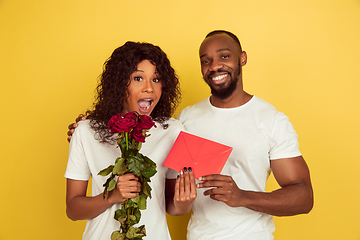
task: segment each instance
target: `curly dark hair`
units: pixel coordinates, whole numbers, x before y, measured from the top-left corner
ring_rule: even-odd
[[[102,142],[113,142],[112,135],[106,126],[112,116],[122,112],[124,108],[124,103],[129,94],[128,89],[131,74],[136,71],[138,64],[144,60],[148,60],[156,66],[156,70],[159,74],[159,79],[162,83],[162,94],[159,101],[150,115],[153,119],[161,124],[165,130],[168,126],[165,121],[171,117],[179,103],[181,95],[178,77],[175,73],[166,54],[159,47],[149,43],[132,42],[128,41],[122,46],[114,50],[111,56],[105,62],[103,68],[103,72],[99,77],[99,81],[96,90],[96,97],[93,106],[93,110],[86,111],[86,116],[90,121],[91,127],[96,133],[96,138]]]

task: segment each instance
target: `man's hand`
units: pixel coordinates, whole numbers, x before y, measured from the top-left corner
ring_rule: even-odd
[[[80,121],[82,121],[86,119],[86,117],[82,116],[80,116],[75,119],[75,123],[70,124],[68,127],[69,131],[67,133],[68,136],[67,141],[70,142],[73,132],[74,134],[75,129],[78,125],[77,123]]]
[[[201,183],[197,183],[197,188],[212,188],[205,191],[204,196],[210,195],[210,198],[219,201],[226,203],[229,207],[238,207],[242,206],[241,201],[244,190],[239,189],[232,177],[218,174],[203,176],[198,179],[205,182]]]
[[[204,192],[205,196],[209,195],[212,199],[223,202],[232,207],[245,207],[252,210],[275,216],[290,216],[299,214],[308,213],[313,208],[313,192],[308,168],[302,156],[283,159],[271,160],[270,165],[274,176],[281,188],[271,192],[263,192],[244,190],[238,188],[236,184],[230,176],[218,175],[210,175],[198,178],[204,183],[197,184],[197,188],[212,188]]]

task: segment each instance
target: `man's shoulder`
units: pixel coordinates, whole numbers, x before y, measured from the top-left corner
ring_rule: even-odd
[[[180,114],[180,115],[186,113],[193,112],[191,111],[201,110],[207,107],[208,105],[209,107],[209,97],[208,97],[204,99],[203,99],[196,103],[188,106],[183,109]]]

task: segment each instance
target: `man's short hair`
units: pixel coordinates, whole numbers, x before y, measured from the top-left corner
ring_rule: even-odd
[[[240,52],[242,52],[242,48],[239,40],[237,36],[234,34],[228,31],[224,30],[214,30],[207,34],[205,38],[215,35],[220,34],[225,34],[229,36],[237,43],[240,48]]]

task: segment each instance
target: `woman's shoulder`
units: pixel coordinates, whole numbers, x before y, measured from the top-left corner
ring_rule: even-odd
[[[171,129],[175,131],[179,131],[184,130],[184,128],[182,124],[178,119],[170,118],[166,121],[166,124],[168,124],[168,129]]]

